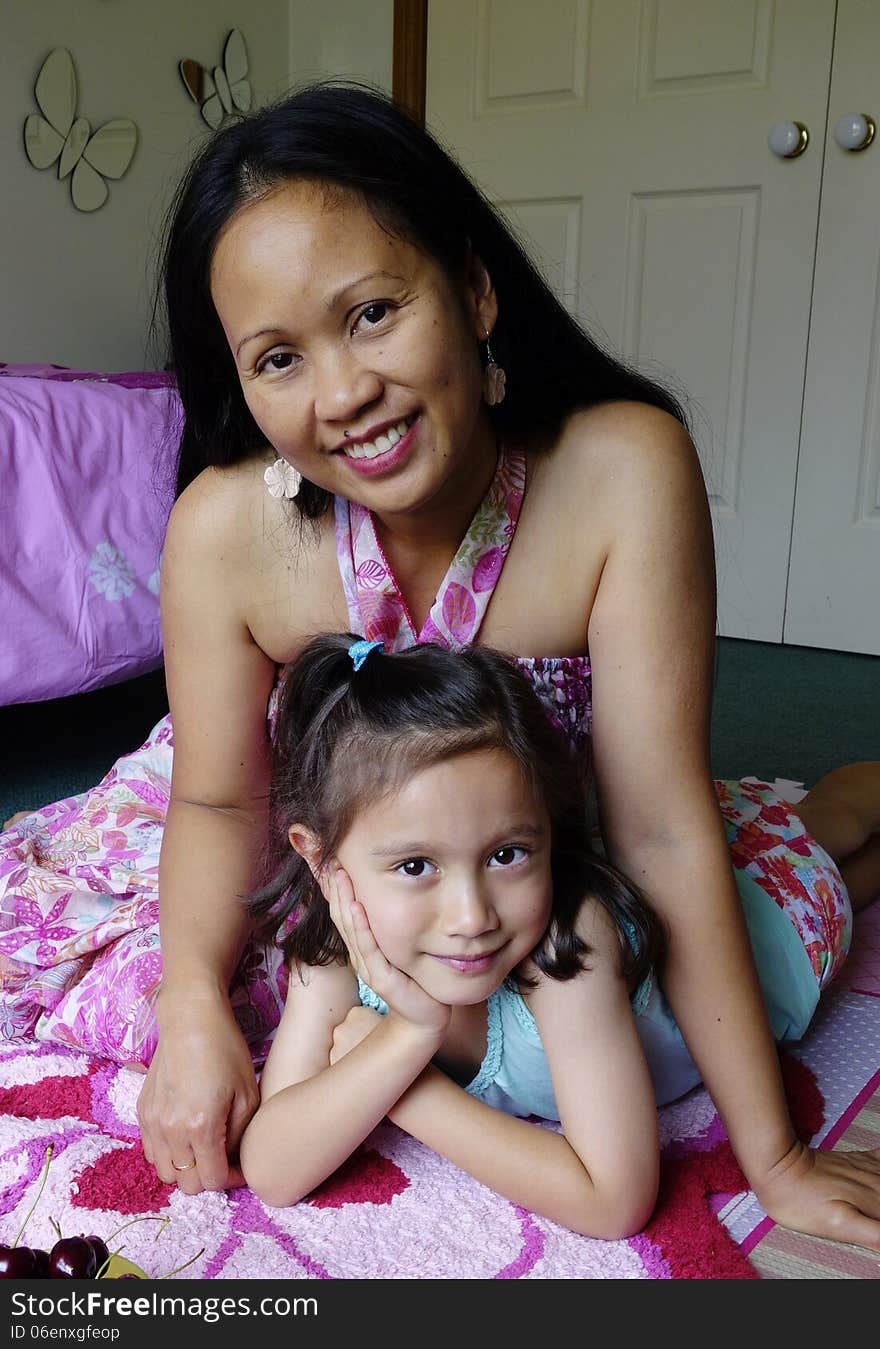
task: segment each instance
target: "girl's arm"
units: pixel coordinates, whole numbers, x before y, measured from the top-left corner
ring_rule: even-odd
[[[632,403],[601,408],[591,419],[592,453],[606,458],[599,515],[606,531],[607,557],[589,622],[589,646],[593,676],[593,746],[595,777],[604,836],[612,860],[641,887],[669,926],[670,942],[662,983],[682,1032],[726,1126],[739,1161],[765,1209],[781,1223],[819,1235],[871,1245],[880,1245],[880,1223],[870,1220],[880,1199],[880,1186],[852,1163],[838,1164],[798,1143],[787,1109],[778,1063],[756,974],[711,775],[709,736],[715,640],[715,590],[711,523],[698,459],[686,432],[667,415]]]
[[[232,499],[241,495],[243,483],[213,471],[196,481],[175,506],[167,532],[162,565],[162,614],[166,670],[175,741],[171,795],[160,860],[160,913],[164,975],[158,1002],[159,1043],[137,1105],[145,1152],[163,1181],[179,1184],[190,1193],[240,1183],[240,1175],[228,1159],[259,1099],[250,1054],[229,1006],[228,987],[249,930],[240,896],[252,887],[254,859],[264,832],[268,774],[266,707],[276,668],[254,642],[243,619],[236,574],[243,570],[231,537]],[[198,1167],[179,1173],[170,1168],[172,1159],[182,1162],[194,1156]]]
[[[659,1165],[656,1106],[650,1077],[636,1029],[626,986],[619,973],[620,956],[617,936],[603,909],[588,900],[582,911],[578,932],[590,946],[589,969],[566,983],[542,976],[526,999],[537,1021],[550,1067],[563,1130],[562,1134],[507,1115],[472,1098],[435,1068],[428,1068],[390,1111],[392,1121],[510,1200],[585,1235],[609,1239],[632,1235],[646,1224],[656,1201]]]
[[[356,981],[349,966],[329,965],[292,970],[285,1009],[261,1078],[261,1104],[246,1129],[241,1144],[241,1163],[246,1182],[264,1203],[277,1208],[298,1202],[346,1161],[423,1069],[438,1048],[441,1037],[391,1013],[383,1018],[364,1009],[364,1016],[375,1016],[375,1027],[352,1050],[330,1065],[335,1032],[358,1001]]]

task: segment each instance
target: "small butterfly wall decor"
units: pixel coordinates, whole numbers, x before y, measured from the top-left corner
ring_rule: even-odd
[[[28,160],[36,169],[46,169],[58,161],[58,176],[61,181],[70,174],[71,197],[75,208],[85,212],[94,211],[103,205],[110,192],[104,179],[120,179],[129,168],[137,143],[137,127],[130,119],[118,119],[106,122],[93,133],[87,119],[76,115],[77,85],[72,56],[65,48],[55,48],[46,58],[37,77],[34,93],[41,115],[29,114],[24,124],[24,144]]]
[[[179,62],[179,70],[184,85],[193,100],[200,105],[201,115],[210,128],[217,129],[226,117],[236,109],[244,113],[251,107],[252,89],[248,77],[248,59],[243,35],[237,28],[229,32],[224,47],[222,63],[210,71],[191,58]]]

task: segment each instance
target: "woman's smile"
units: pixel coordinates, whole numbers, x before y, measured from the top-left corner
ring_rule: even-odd
[[[320,488],[360,501],[380,514],[418,511],[430,504],[433,519],[444,507],[474,511],[494,470],[498,445],[481,396],[480,339],[495,320],[494,295],[483,268],[481,288],[469,280],[454,284],[433,257],[379,225],[365,203],[341,189],[293,181],[244,206],[229,222],[216,245],[211,272],[211,293],[233,354],[247,406],[272,448]]]
[[[342,451],[352,468],[360,474],[371,476],[391,471],[401,466],[408,458],[414,446],[419,423],[419,416],[405,418],[359,440],[352,438],[345,441]]]

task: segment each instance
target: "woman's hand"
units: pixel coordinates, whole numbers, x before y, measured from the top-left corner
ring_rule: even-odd
[[[413,979],[388,961],[376,942],[364,907],[357,901],[350,878],[343,868],[337,867],[323,877],[323,886],[333,922],[345,942],[353,968],[363,981],[387,1003],[390,1012],[415,1026],[440,1036],[448,1029],[452,1014],[451,1007],[436,1000]]]
[[[874,1251],[880,1250],[880,1151],[818,1151],[798,1142],[773,1170],[768,1178],[755,1190],[759,1201],[769,1216],[782,1226],[818,1237],[862,1246]]]
[[[162,1018],[159,1043],[136,1106],[145,1156],[165,1183],[175,1183],[187,1194],[232,1188],[244,1184],[240,1168],[229,1159],[236,1156],[241,1136],[258,1105],[259,1094],[250,1054],[227,999],[220,995],[176,1000]]]
[[[334,1029],[329,1058],[332,1066],[353,1049],[383,1021],[382,1015],[371,1008],[360,1006],[351,1008],[342,1022]]]

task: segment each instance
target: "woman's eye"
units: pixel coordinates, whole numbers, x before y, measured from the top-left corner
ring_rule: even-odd
[[[380,323],[386,317],[388,310],[388,305],[382,302],[375,302],[366,306],[361,312],[359,318],[365,320],[369,326],[375,326]]]
[[[284,371],[290,368],[293,362],[294,358],[293,354],[288,352],[276,352],[271,354],[262,360],[257,369],[261,371],[267,369],[274,371]]]
[[[413,858],[407,860],[399,865],[397,869],[399,872],[409,877],[417,878],[428,874],[432,864],[423,858]]]
[[[509,845],[498,850],[493,854],[489,864],[503,867],[507,867],[521,861],[528,856],[528,850],[522,847],[514,845]]]

